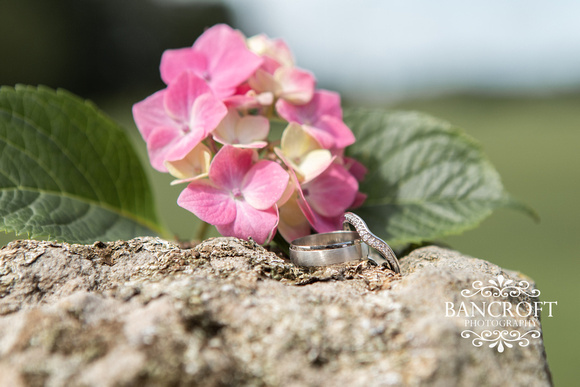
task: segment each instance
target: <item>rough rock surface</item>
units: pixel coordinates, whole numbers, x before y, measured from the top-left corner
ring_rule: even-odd
[[[465,318],[446,317],[445,302],[461,302],[460,290],[470,288],[474,280],[487,281],[499,275],[518,281],[526,278],[490,263],[437,247],[419,248],[401,260],[402,275],[394,275],[389,269],[358,262],[304,270],[252,243],[230,238],[215,238],[187,250],[160,239],[142,238],[87,246],[35,241],[16,241],[0,250],[0,386],[175,386],[179,385],[390,386],[520,386],[542,386],[552,384],[541,338],[531,339],[528,346],[507,348],[501,353],[485,344],[478,348],[460,334],[465,328]],[[518,327],[520,334],[540,327],[537,320],[538,327]],[[511,302],[524,300],[516,297]]]

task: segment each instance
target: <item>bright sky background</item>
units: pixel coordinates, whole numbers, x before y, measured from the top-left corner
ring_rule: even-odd
[[[541,0],[333,0],[224,0],[232,9],[238,26],[248,36],[262,32],[285,39],[293,51],[300,67],[313,71],[321,85],[375,99],[403,98],[415,95],[454,91],[492,91],[529,93],[580,87],[580,0],[545,1]]]

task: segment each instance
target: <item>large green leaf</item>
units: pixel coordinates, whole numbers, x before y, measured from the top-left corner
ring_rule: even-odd
[[[473,228],[498,207],[512,207],[521,209],[534,216],[533,212],[509,196],[502,186],[499,175],[484,155],[480,146],[460,130],[443,121],[421,113],[357,109],[345,112],[345,121],[353,130],[357,139],[356,143],[348,148],[348,154],[363,163],[370,170],[359,190],[369,195],[364,205],[355,211],[366,221],[371,229],[394,245],[431,240]]]
[[[99,240],[125,239],[141,235],[153,235],[159,232],[159,226],[148,181],[139,160],[123,130],[92,105],[63,90],[55,91],[45,87],[16,86],[16,88],[4,87],[0,88],[0,230],[27,234],[33,237],[48,237],[70,242],[89,243]]]

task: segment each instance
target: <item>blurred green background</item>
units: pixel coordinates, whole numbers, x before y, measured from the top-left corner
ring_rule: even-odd
[[[443,242],[464,253],[493,262],[505,268],[518,271],[532,278],[542,292],[541,299],[558,302],[552,318],[544,316],[542,323],[547,356],[556,385],[577,385],[578,373],[576,349],[580,346],[580,338],[575,331],[580,312],[574,290],[580,271],[579,253],[580,181],[578,173],[580,137],[580,87],[566,87],[564,91],[545,88],[524,92],[511,93],[476,90],[461,90],[455,93],[415,93],[413,98],[364,99],[326,78],[321,87],[340,90],[345,97],[345,105],[360,105],[423,111],[447,120],[460,127],[482,144],[489,158],[498,170],[508,191],[535,209],[541,217],[541,223],[536,223],[522,213],[508,210],[498,210],[479,227],[462,235],[446,238]],[[168,227],[180,239],[194,239],[197,225],[194,216],[174,204],[181,188],[168,186],[171,178],[148,167],[144,145],[131,118],[131,105],[163,87],[158,75],[159,58],[164,49],[189,46],[205,27],[226,21],[237,27],[235,11],[218,2],[193,2],[163,7],[163,1],[152,2],[131,0],[121,2],[88,0],[56,0],[49,2],[26,0],[4,0],[0,7],[0,85],[21,83],[65,88],[85,98],[89,98],[127,129],[141,155],[152,182],[160,214]],[[0,235],[1,245],[11,241],[12,235]]]

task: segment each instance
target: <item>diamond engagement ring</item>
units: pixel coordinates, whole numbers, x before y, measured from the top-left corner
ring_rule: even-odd
[[[400,273],[400,269],[398,260],[395,254],[388,244],[376,236],[369,230],[367,225],[359,216],[350,212],[344,213],[343,222],[343,228],[348,231],[352,225],[354,227],[363,242],[377,251],[384,259],[395,273]],[[370,258],[378,263],[376,258]]]
[[[325,266],[340,263],[359,260],[367,258],[369,250],[367,245],[362,242],[357,232],[353,231],[335,231],[326,233],[316,234],[309,235],[295,240],[291,242],[289,253],[292,263],[299,266]]]

